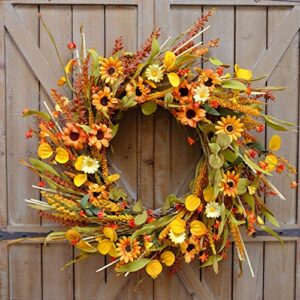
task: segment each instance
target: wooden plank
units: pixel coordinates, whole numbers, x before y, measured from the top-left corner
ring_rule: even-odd
[[[73,268],[71,267],[63,271],[59,271],[66,263],[72,260],[72,250],[70,245],[60,244],[49,244],[42,247],[42,261],[43,295],[43,300],[62,299],[73,300]],[[86,289],[86,286],[81,288]]]
[[[27,245],[21,244],[19,245],[14,245],[10,246],[9,251],[9,262],[10,284],[10,299],[20,300],[23,299],[42,299],[42,282],[41,259],[41,246],[37,244]]]
[[[275,67],[279,62],[281,58],[288,48],[291,42],[298,31],[300,26],[300,7],[296,6],[291,10],[289,15],[285,19],[285,20],[280,28],[274,36],[272,40],[269,44],[268,50],[264,54],[257,63],[254,69],[256,74],[268,74],[268,77],[266,79],[271,75]]]
[[[8,249],[7,242],[3,241],[1,242],[0,243],[0,251],[1,255],[0,260],[0,299],[9,299],[9,285],[8,266]]]
[[[268,82],[269,85],[281,85],[287,88],[282,92],[278,93],[276,104],[270,103],[267,109],[269,114],[281,119],[286,119],[297,124],[298,120],[299,79],[299,34],[297,34],[289,44],[288,48],[275,68]],[[264,285],[264,295],[265,299],[273,298],[278,299],[282,298],[291,299],[295,299],[295,280],[296,246],[295,242],[286,242],[284,248],[278,243],[265,243],[265,250]],[[288,201],[282,201],[275,197],[268,197],[265,202],[275,214],[281,224],[294,224],[296,220],[297,198],[296,191],[289,188],[289,182],[297,178],[292,175],[290,179],[281,175],[272,177],[272,183],[284,194]],[[285,21],[279,22],[277,20],[287,20],[290,16],[290,9],[270,8],[268,12],[268,32],[269,42],[278,37],[278,32],[284,31]],[[298,142],[298,138],[299,133],[291,132],[281,134],[282,140],[282,146],[278,154],[284,156],[293,164],[297,165]],[[275,132],[270,127],[267,131],[267,141]],[[283,42],[286,43],[286,38]]]
[[[298,0],[292,0],[288,1],[280,0],[279,1],[273,0],[254,0],[256,1],[250,0],[201,0],[201,5],[224,6],[222,5],[231,6],[258,6],[256,7],[263,6],[294,6],[299,5],[299,4]],[[199,0],[170,0],[171,4],[174,5],[199,5]]]
[[[26,28],[26,25],[22,21],[11,4],[5,2],[5,25],[7,29],[13,38],[14,41],[29,64],[35,75],[39,78],[40,82],[47,93],[50,93],[51,88],[56,85],[56,79],[51,70],[48,61],[42,53],[37,47],[35,38],[30,33]]]
[[[12,3],[13,4],[38,4],[57,5],[87,5],[85,6],[92,5],[135,5],[139,4],[139,0],[5,0],[3,1],[8,1]]]
[[[258,57],[260,57],[264,52],[266,48],[266,8],[262,7],[236,7],[236,33],[235,37],[236,53],[235,61],[243,68],[252,68]],[[238,299],[243,295],[243,299],[262,299],[263,287],[263,271],[262,267],[263,261],[263,243],[246,243],[246,246],[254,272],[256,278],[252,278],[249,268],[245,262],[243,265],[243,276],[239,278],[239,272],[238,261],[236,251],[234,251],[233,284],[233,300]]]
[[[29,66],[24,59],[20,51],[8,33],[6,36],[6,82],[7,94],[6,92],[7,112],[7,134],[10,138],[7,141],[7,164],[9,167],[7,171],[7,189],[9,197],[8,204],[8,213],[9,219],[8,221],[10,225],[24,224],[29,225],[39,225],[39,219],[37,212],[28,207],[24,202],[24,198],[30,197],[39,197],[39,193],[32,190],[31,185],[37,183],[39,179],[28,169],[19,164],[19,159],[35,156],[35,152],[37,141],[35,138],[28,140],[25,139],[25,133],[28,128],[32,127],[32,119],[23,119],[21,115],[24,108],[39,109],[39,85]],[[31,31],[32,39],[34,36],[34,43],[37,43],[38,37],[38,29],[37,6],[18,7],[18,13],[23,19],[22,23]],[[4,17],[9,18],[11,14],[9,14]]]

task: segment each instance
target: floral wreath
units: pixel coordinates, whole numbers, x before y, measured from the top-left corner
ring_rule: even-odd
[[[41,177],[40,182],[34,187],[40,189],[43,201],[35,199],[25,200],[29,206],[39,210],[41,216],[67,226],[66,232],[53,232],[47,236],[46,241],[59,240],[69,240],[81,253],[69,264],[98,254],[110,256],[112,261],[97,271],[114,265],[116,272],[127,274],[143,269],[153,278],[157,277],[165,266],[173,273],[181,259],[188,263],[198,260],[201,267],[211,266],[218,273],[218,262],[225,258],[232,238],[240,261],[247,261],[253,274],[241,232],[243,226],[250,236],[259,228],[280,239],[274,230],[265,224],[264,219],[279,227],[277,220],[263,202],[264,195],[277,195],[281,200],[285,198],[268,179],[272,172],[295,174],[295,168],[283,157],[277,154],[281,141],[279,135],[273,135],[266,150],[254,134],[263,132],[266,124],[276,130],[285,130],[294,124],[277,119],[273,116],[264,114],[264,106],[274,98],[269,87],[256,88],[251,85],[254,79],[251,71],[235,65],[233,73],[224,73],[225,69],[229,67],[216,58],[206,56],[210,48],[218,45],[218,39],[204,43],[195,43],[195,39],[209,28],[205,26],[211,11],[180,36],[167,39],[161,46],[158,41],[159,30],[153,31],[141,50],[131,53],[124,50],[121,37],[117,39],[111,56],[102,58],[94,49],[86,49],[83,30],[81,52],[72,41],[67,45],[73,56],[64,68],[64,75],[57,82],[58,86],[66,85],[74,94],[72,101],[53,88],[51,93],[55,108],[45,103],[48,113],[24,109],[23,116],[34,115],[38,120],[38,130],[28,129],[26,137],[38,136],[39,142],[37,153],[39,158],[29,158],[29,162],[20,161]],[[145,115],[153,114],[158,107],[168,110],[180,124],[191,130],[187,141],[191,146],[198,142],[201,146],[202,152],[189,193],[179,196],[169,195],[162,207],[154,210],[144,207],[141,200],[132,199],[118,183],[120,175],[111,171],[107,155],[110,149],[110,143],[116,134],[123,112],[133,108],[140,108]],[[199,57],[202,62],[209,61],[213,67],[205,69],[199,67]],[[291,182],[291,187],[296,188],[296,182]],[[52,40],[52,35],[43,23]]]

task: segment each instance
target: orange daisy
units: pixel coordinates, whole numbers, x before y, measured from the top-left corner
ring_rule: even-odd
[[[231,171],[227,171],[227,173],[223,175],[223,178],[220,184],[220,190],[224,192],[223,193],[224,195],[228,195],[230,197],[235,197],[237,194],[237,187],[239,179],[239,174],[236,174],[235,171],[229,172]]]
[[[113,108],[118,102],[118,100],[117,99],[112,97],[112,93],[109,87],[105,86],[104,89],[99,91],[99,92],[92,95],[92,103],[96,108],[98,110],[107,112],[109,108]]]
[[[193,104],[191,104],[185,107],[183,107],[181,111],[177,112],[177,118],[181,123],[185,125],[189,125],[191,127],[195,128],[197,124],[200,120],[204,118],[206,113],[205,110],[201,109],[197,103]]]
[[[74,148],[78,150],[83,149],[83,145],[85,144],[87,140],[87,136],[84,130],[79,126],[75,125],[71,123],[66,123],[66,127],[63,128],[62,139],[65,145],[74,147]]]
[[[181,251],[184,255],[185,261],[186,263],[190,263],[193,259],[194,261],[195,256],[199,254],[201,248],[200,245],[200,241],[197,237],[193,236],[190,237],[190,238],[180,245],[181,249]]]
[[[193,102],[193,95],[192,84],[188,83],[188,81],[187,80],[183,80],[178,87],[173,90],[173,94],[174,98],[182,104],[185,104]]]
[[[112,134],[110,133],[113,131],[104,124],[97,125],[95,124],[91,126],[91,130],[89,132],[89,145],[92,146],[96,147],[99,151],[102,147],[102,146],[107,147],[109,147],[109,142],[112,138]]]
[[[230,115],[227,115],[227,118],[223,117],[220,119],[222,120],[217,122],[218,125],[215,126],[216,132],[216,134],[219,134],[224,133],[230,136],[233,140],[237,140],[241,135],[241,133],[245,130],[243,129],[244,125],[245,124],[241,123],[241,119],[237,119],[236,116],[231,117]]]
[[[215,85],[217,85],[221,83],[221,81],[218,74],[216,73],[211,69],[205,69],[207,70],[202,70],[202,71],[199,77],[199,81],[207,87],[211,89],[214,89]]]
[[[116,57],[110,57],[108,58],[103,58],[100,63],[100,73],[99,71],[102,80],[106,83],[108,83],[113,84],[123,73],[123,69],[122,62]]]
[[[148,86],[144,85],[144,82],[142,77],[138,77],[138,80],[136,86],[135,92],[136,98],[135,98],[137,102],[141,103],[145,101],[147,97],[147,96],[150,92],[150,90]]]
[[[134,239],[131,244],[130,237],[123,237],[123,239],[118,240],[121,242],[117,243],[117,249],[118,257],[120,257],[120,261],[125,261],[123,262],[128,263],[129,261],[133,261],[136,258],[141,254],[140,250],[141,248],[138,244],[137,240],[135,239]]]

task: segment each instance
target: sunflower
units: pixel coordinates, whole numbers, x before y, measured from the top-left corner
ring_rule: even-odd
[[[202,84],[201,85],[196,87],[193,92],[194,92],[194,97],[193,95],[195,102],[202,104],[200,103],[205,103],[208,99],[210,94],[209,92],[209,88],[206,86]]]
[[[61,137],[65,145],[74,147],[74,148],[78,150],[83,149],[83,145],[85,144],[87,140],[87,136],[84,130],[80,127],[71,123],[66,123],[66,127],[64,128],[63,129],[62,135]]]
[[[188,81],[187,80],[183,80],[178,87],[173,90],[173,94],[174,98],[182,104],[187,104],[192,102],[193,101],[192,84],[188,83]]]
[[[108,57],[110,58],[105,58],[101,59],[100,64],[100,72],[101,79],[107,83],[113,84],[123,73],[123,69],[122,62],[116,57]]]
[[[216,130],[216,134],[224,133],[230,136],[233,140],[237,140],[241,135],[241,131],[242,133],[244,131],[243,127],[244,125],[245,124],[241,123],[241,120],[236,118],[236,116],[231,117],[230,115],[227,115],[227,118],[223,117],[220,119],[222,120],[217,122],[218,125],[215,126]]]
[[[146,69],[145,74],[147,78],[148,79],[154,82],[160,82],[163,78],[163,68],[157,64],[152,64]]]
[[[88,192],[90,196],[90,199],[96,198],[99,199],[109,199],[109,193],[106,186],[104,185],[100,185],[96,183],[93,183],[89,185],[89,189]]]
[[[136,258],[141,254],[140,250],[141,248],[138,244],[137,240],[135,238],[131,243],[130,238],[131,237],[123,237],[123,239],[120,239],[118,244],[117,242],[117,249],[118,257],[120,257],[120,260],[125,262],[126,263],[130,262],[128,261],[132,261]]]
[[[193,259],[194,261],[195,256],[199,254],[201,248],[200,245],[200,240],[194,236],[191,236],[190,238],[180,245],[181,251],[184,255],[184,258],[186,263],[190,263]]]
[[[215,84],[216,85],[220,84],[221,81],[219,77],[218,73],[213,73],[215,72],[211,69],[205,69],[207,70],[202,70],[202,71],[199,77],[199,81],[211,90],[215,88]]]
[[[136,96],[135,98],[137,102],[141,103],[144,102],[147,98],[147,96],[150,92],[150,88],[145,85],[142,77],[138,77],[138,80],[136,84],[135,94]]]
[[[191,104],[185,107],[183,107],[181,111],[177,112],[177,118],[181,123],[185,125],[189,125],[191,127],[195,128],[198,122],[205,117],[205,110],[201,109],[197,103],[193,104]]]
[[[97,125],[95,124],[91,126],[91,130],[89,132],[89,145],[92,146],[96,147],[99,151],[102,147],[102,146],[107,147],[109,146],[109,142],[112,138],[112,134],[110,133],[113,131],[104,124]]]
[[[96,108],[98,110],[107,112],[109,108],[115,107],[115,106],[118,102],[118,100],[117,99],[112,97],[112,93],[109,87],[105,86],[103,90],[98,91],[98,93],[93,94],[92,97],[92,103]]]
[[[235,171],[229,172],[231,171],[227,171],[227,173],[223,175],[223,178],[220,184],[220,190],[223,191],[223,194],[228,196],[231,197],[235,197],[237,193],[237,187],[239,179],[239,174],[236,174]]]

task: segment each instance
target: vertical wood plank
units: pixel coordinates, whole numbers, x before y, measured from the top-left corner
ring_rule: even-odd
[[[41,246],[38,244],[20,244],[16,245],[10,246],[9,253],[9,261],[10,283],[10,299],[17,300],[38,299],[42,299],[42,283],[41,260]]]
[[[299,96],[299,32],[294,38],[280,62],[276,67],[268,82],[269,85],[277,85],[286,86],[285,90],[275,95],[277,97],[276,104],[270,103],[267,109],[269,113],[280,119],[285,119],[297,124],[298,120],[299,106],[298,102]],[[294,277],[295,279],[296,247],[294,242],[285,243],[284,249],[280,244],[276,242],[274,243],[265,243],[265,263],[264,270],[265,284],[264,295],[265,299],[279,299],[283,298],[290,299],[294,299],[295,284]],[[272,177],[272,182],[286,197],[287,201],[282,201],[277,197],[270,197],[266,199],[267,205],[275,214],[281,224],[293,224],[296,220],[296,212],[297,202],[296,191],[290,189],[289,184],[290,180],[296,180],[296,177],[290,179],[281,175]],[[281,134],[282,140],[282,146],[277,154],[285,156],[292,164],[297,165],[298,146],[299,133],[291,132]],[[280,30],[281,23],[289,13],[290,9],[286,8],[269,8],[268,13],[268,45],[276,35],[277,30]],[[267,141],[275,133],[272,129],[268,128],[267,133]]]
[[[236,7],[236,22],[235,26],[236,30],[235,37],[236,52],[235,61],[240,64],[241,67],[251,69],[255,64],[258,59],[264,52],[266,48],[266,7]],[[246,246],[255,275],[255,278],[252,278],[248,267],[246,263],[244,265],[242,278],[238,278],[239,271],[236,252],[234,252],[234,265],[233,288],[233,299],[240,299],[242,294],[244,299],[262,299],[263,291],[263,253],[264,247],[262,243],[246,243]]]
[[[9,299],[9,283],[8,264],[8,249],[7,242],[3,241],[2,241],[0,243],[0,251],[1,255],[0,260],[0,299]]]
[[[34,138],[26,141],[25,137],[25,133],[28,128],[32,127],[32,119],[23,119],[21,116],[24,108],[38,109],[39,105],[39,85],[29,66],[25,61],[21,53],[16,46],[10,36],[6,33],[6,85],[7,91],[6,96],[7,126],[7,135],[9,138],[7,141],[7,164],[9,167],[7,171],[7,191],[9,196],[8,205],[9,225],[32,225],[39,224],[39,218],[36,212],[27,206],[23,199],[27,197],[39,197],[39,193],[32,190],[31,185],[37,183],[38,179],[30,170],[20,165],[18,160],[34,156],[37,142]],[[18,13],[36,41],[38,41],[38,27],[37,6],[21,6],[16,8]]]

